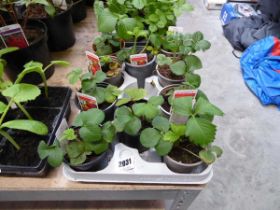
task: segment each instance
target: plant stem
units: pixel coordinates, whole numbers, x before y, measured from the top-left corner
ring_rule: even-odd
[[[14,139],[6,132],[0,129],[0,135],[1,135],[7,139],[18,151],[20,148],[20,147]]]
[[[0,125],[2,125],[2,123],[8,111],[13,103],[13,100],[11,99],[8,104],[3,113],[0,119]]]
[[[150,37],[147,39],[147,41],[144,47],[141,51],[140,53],[143,53],[147,47],[149,43]]]
[[[196,157],[200,159],[201,159],[199,156],[189,150],[185,148],[179,147],[181,149]]]
[[[16,102],[16,104],[21,110],[29,120],[33,120],[33,119],[29,113],[27,111],[21,104]]]
[[[42,69],[37,67],[24,70],[18,75],[17,79],[14,84],[17,84],[21,82],[25,75],[30,73],[34,72],[38,73],[41,77],[42,81],[43,80],[45,92],[46,97],[48,97],[48,90],[46,77],[44,71],[52,65],[53,64],[49,64],[44,70],[40,70]]]

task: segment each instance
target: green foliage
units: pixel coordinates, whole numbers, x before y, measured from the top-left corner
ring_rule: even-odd
[[[81,89],[82,93],[89,94],[87,95],[94,96],[96,99],[98,104],[102,104],[103,102],[112,103],[114,102],[121,93],[121,92],[117,87],[112,85],[108,85],[104,87],[97,84],[103,82],[106,78],[106,74],[102,71],[97,71],[95,75],[90,72],[83,74],[81,69],[75,69],[67,75],[67,77],[70,83],[73,84],[79,81],[80,79],[81,83]]]
[[[79,165],[85,162],[88,155],[98,155],[104,152],[109,148],[109,144],[115,139],[116,130],[111,121],[107,121],[104,125],[101,125],[105,117],[104,112],[98,109],[92,109],[87,111],[79,113],[75,119],[73,124],[74,128],[70,128],[65,130],[60,138],[51,145],[46,145],[45,142],[41,141],[38,148],[38,152],[41,159],[47,158],[48,163],[54,167],[60,166],[63,161],[63,157],[66,155],[70,161],[70,165],[74,166]]]
[[[157,116],[153,119],[152,124],[153,128],[146,128],[141,132],[140,137],[140,141],[143,146],[149,148],[155,148],[158,154],[163,156],[164,155],[168,154],[171,150],[173,145],[173,142],[165,140],[164,137],[169,134],[170,125],[169,120],[161,116]]]
[[[117,54],[118,60],[122,61],[122,62],[130,58],[129,57],[129,56],[135,54],[145,52],[147,49],[148,41],[147,39],[146,47],[145,45],[141,51],[142,52],[138,52],[137,49],[137,43],[138,39],[142,37],[143,38],[148,39],[149,32],[146,30],[144,30],[139,27],[133,27],[135,28],[131,28],[131,30],[125,32],[133,39],[133,47],[131,48],[124,48],[120,50]]]
[[[210,48],[211,44],[207,41],[203,39],[203,34],[200,32],[196,32],[192,34],[183,34],[171,32],[168,32],[165,38],[161,41],[163,49],[173,53],[173,58],[168,57],[164,55],[160,54],[157,59],[159,65],[168,65],[172,73],[179,76],[184,76],[185,80],[187,84],[195,88],[200,87],[201,79],[199,75],[194,73],[194,71],[202,68],[202,63],[199,57],[193,54],[199,51],[204,51]]]
[[[56,10],[54,5],[47,0],[19,0],[18,2],[25,5],[27,9],[30,5],[38,4],[42,5],[44,8],[46,12],[50,17],[54,17],[56,13]]]
[[[120,50],[121,46],[121,40],[116,33],[102,33],[101,35],[95,38],[93,43],[93,47],[96,52],[96,53],[98,56],[109,55],[113,53],[115,53],[114,49]]]
[[[137,117],[141,117],[144,119],[148,121],[150,121],[160,114],[160,110],[159,110],[158,106],[162,104],[163,102],[164,101],[162,96],[152,96],[147,102],[137,103],[133,104],[132,108],[133,112]]]
[[[141,120],[133,114],[132,109],[126,106],[122,106],[116,109],[113,123],[118,133],[119,132],[125,132],[128,134],[132,136],[136,136],[141,128],[142,126]]]
[[[119,99],[117,103],[116,102],[116,106],[121,106],[130,102],[135,102],[141,100],[143,100],[146,95],[147,94],[145,89],[139,88],[128,88],[124,90],[124,94],[125,94],[123,98]]]
[[[117,24],[116,30],[118,34],[126,31],[124,30],[141,25],[143,30],[144,26],[149,29],[149,33],[165,34],[167,30],[169,25],[174,25],[176,18],[184,11],[190,11],[193,9],[191,5],[185,1],[179,0],[159,0],[110,0],[106,4],[107,8],[105,8],[103,2],[99,1],[95,1],[95,13],[99,21],[98,28],[99,32],[104,32],[104,27],[101,23],[101,18],[106,21],[102,24],[109,23],[110,27],[106,27],[106,32],[113,31],[113,26]],[[127,18],[132,18],[133,21],[129,20],[128,22]],[[104,11],[106,11],[104,15]]]
[[[4,123],[0,126],[0,129],[7,128],[21,130],[27,131],[38,135],[45,135],[48,133],[48,129],[46,125],[43,123],[38,121],[32,120],[26,120],[20,119],[18,120],[11,120]]]

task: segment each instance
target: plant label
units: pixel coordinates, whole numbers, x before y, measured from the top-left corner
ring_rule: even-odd
[[[168,29],[169,32],[178,33],[183,33],[183,27],[173,26],[169,26]]]
[[[2,39],[7,47],[12,47],[25,48],[29,46],[29,44],[21,27],[19,24],[11,24],[13,25],[8,25],[0,28],[0,34],[2,38]]]
[[[59,8],[63,10],[67,10],[68,6],[67,5],[67,1],[65,0],[52,0],[53,3],[55,7]]]
[[[7,47],[1,35],[0,36],[0,49],[5,48]]]
[[[131,151],[125,149],[125,150],[120,151],[119,156],[119,161],[117,162],[118,166],[118,168],[126,171],[131,170],[133,170],[135,167],[135,162],[134,164],[135,160],[134,155]]]
[[[191,97],[192,97],[193,101],[193,105],[195,103],[195,99],[197,92],[197,90],[175,90],[173,94],[173,98]],[[178,124],[185,124],[188,119],[187,117],[183,116],[181,116],[173,112],[171,107],[171,115],[169,121],[170,119],[170,122]]]
[[[86,111],[93,108],[98,108],[98,106],[96,98],[92,96],[78,92],[77,91],[77,96],[79,103],[80,106],[82,111]]]
[[[99,57],[95,54],[91,52],[87,51],[85,52],[86,54],[86,56],[88,60],[88,70],[94,74],[98,71],[101,70],[101,66]]]
[[[131,64],[137,65],[138,66],[143,65],[147,63],[148,63],[148,57],[146,53],[140,53],[142,54],[138,54],[130,55],[130,60]]]
[[[57,130],[55,135],[56,139],[59,139],[62,135],[65,130],[69,127],[67,122],[65,118],[63,118],[59,127]]]

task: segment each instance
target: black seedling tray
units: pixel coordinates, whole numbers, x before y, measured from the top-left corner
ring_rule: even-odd
[[[22,147],[18,152],[4,137],[0,141],[0,174],[3,175],[32,176],[44,176],[47,172],[49,167],[46,160],[40,160],[37,152],[37,148],[41,140],[43,140],[49,144],[52,144],[55,139],[55,135],[59,127],[62,120],[69,117],[71,111],[69,102],[72,92],[70,88],[64,87],[49,87],[49,97],[47,100],[44,96],[44,91],[41,87],[42,94],[36,100],[25,105],[26,109],[35,120],[39,120],[43,122],[48,126],[49,132],[47,136],[41,136],[22,131],[8,130],[9,134],[12,135],[17,142]],[[22,113],[17,115],[17,119],[23,118]]]

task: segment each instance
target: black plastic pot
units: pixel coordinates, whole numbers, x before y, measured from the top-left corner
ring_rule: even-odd
[[[98,105],[98,108],[102,110],[105,114],[105,121],[107,121],[112,120],[114,115],[114,111],[115,105],[117,100],[115,101],[111,104],[106,104],[104,103],[100,105]],[[81,110],[81,108],[77,97],[75,97],[75,102],[77,107]],[[108,86],[108,83],[98,83],[97,85],[100,87],[104,87]]]
[[[47,172],[49,168],[46,159],[42,160],[38,157],[37,148],[40,140],[44,140],[47,144],[52,144],[55,139],[55,136],[58,129],[63,118],[68,118],[70,113],[70,106],[69,102],[72,92],[70,88],[62,87],[49,87],[49,103],[44,104],[45,101],[42,96],[37,99],[34,103],[30,103],[25,105],[26,108],[33,118],[37,120],[44,120],[42,121],[48,125],[49,131],[48,135],[44,136],[40,136],[26,132],[22,131],[15,131],[10,130],[8,131],[15,139],[19,138],[17,142],[22,148],[18,151],[5,139],[3,137],[0,141],[1,149],[3,150],[0,154],[0,166],[1,174],[6,175],[33,176],[44,176]],[[54,93],[58,93],[60,97],[53,97]],[[60,102],[51,103],[52,100],[60,100]],[[16,118],[21,118],[23,117],[22,113]]]
[[[159,72],[158,67],[157,65],[156,70],[156,72],[158,76],[158,80],[160,85],[163,87],[164,87],[175,84],[180,84],[186,80],[182,79],[178,80],[172,79],[170,79],[164,76]]]
[[[85,0],[87,6],[93,7],[94,1],[95,0]]]
[[[113,77],[106,77],[108,78],[103,81],[105,82],[115,86],[119,87],[123,84],[124,80],[124,76],[123,73],[118,74],[117,76]]]
[[[66,49],[74,45],[75,41],[75,35],[73,29],[73,25],[71,13],[71,9],[62,12],[52,18],[51,17],[42,19],[43,23],[44,21],[47,26],[48,30],[48,45],[50,50],[53,51],[61,51]]]
[[[108,159],[109,153],[110,152],[106,151],[101,154],[97,156],[89,156],[89,160],[86,162],[82,164],[76,166],[70,165],[70,164],[66,157],[64,160],[65,163],[75,170],[80,171],[98,171],[104,169],[108,164],[109,160]]]
[[[141,40],[137,41],[136,47],[137,46],[144,47],[147,43],[146,39]],[[134,43],[133,41],[125,41],[124,46],[124,47],[128,47],[126,48],[131,47],[135,44]]]
[[[125,69],[129,75],[130,74],[132,76],[137,78],[138,88],[144,88],[145,86],[145,79],[148,77],[152,76],[154,69],[155,71],[156,65],[156,58],[157,57],[153,56],[152,60],[147,63],[148,64],[140,65],[136,65],[126,62],[125,63]]]
[[[20,49],[16,51],[6,54],[2,57],[7,61],[7,66],[5,72],[12,81],[16,80],[17,76],[23,69],[24,64],[32,60],[37,61],[43,63],[43,66],[47,66],[50,62],[50,55],[47,44],[47,30],[46,26],[42,21],[33,20],[28,22],[27,28],[37,29],[41,32],[40,36],[29,44],[31,45],[26,48]],[[22,81],[28,83],[38,84],[42,82],[42,80],[38,73],[29,73]],[[52,76],[54,72],[54,67],[50,67],[45,73],[47,79]]]
[[[85,0],[73,0],[73,4],[71,8],[71,12],[73,23],[76,23],[81,21],[86,18],[87,14],[87,13],[86,9],[87,11]]]

